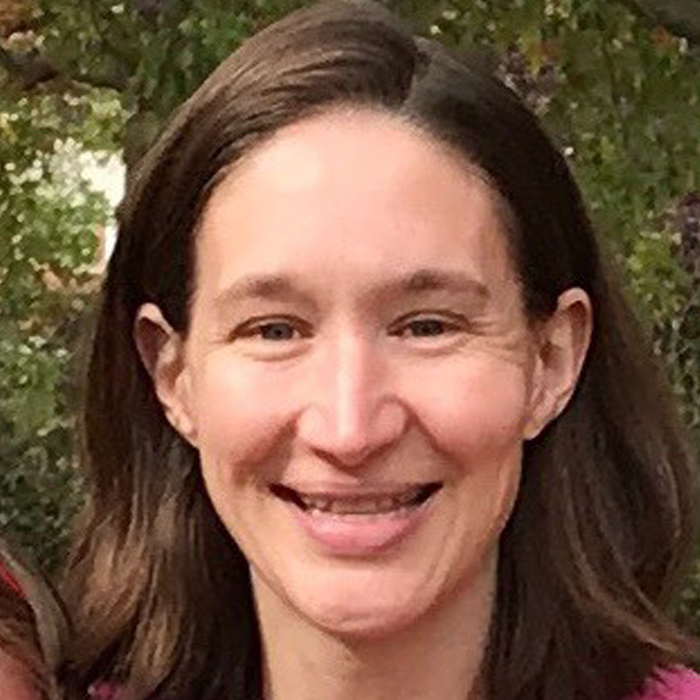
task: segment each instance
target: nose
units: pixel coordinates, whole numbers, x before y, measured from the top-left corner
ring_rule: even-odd
[[[359,466],[396,441],[404,433],[407,422],[407,413],[403,404],[390,390],[386,369],[369,339],[343,338],[320,353],[319,362],[308,369],[313,375],[307,385],[309,393],[305,398],[305,406],[299,417],[297,432],[299,439],[310,449],[323,455],[325,459],[343,467]]]

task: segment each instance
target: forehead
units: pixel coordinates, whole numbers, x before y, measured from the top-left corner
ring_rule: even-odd
[[[478,278],[498,268],[502,277],[509,266],[505,245],[503,205],[482,174],[464,158],[415,127],[389,115],[361,109],[345,109],[312,118],[282,129],[238,163],[215,191],[204,214],[197,244],[199,283],[219,285],[232,282],[232,277],[253,272],[334,272],[336,276],[343,271],[356,280],[367,274],[398,273],[448,264],[466,269]]]

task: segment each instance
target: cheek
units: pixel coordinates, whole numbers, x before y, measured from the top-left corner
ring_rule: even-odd
[[[430,367],[405,367],[399,370],[394,390],[439,450],[461,459],[488,461],[520,447],[527,418],[526,409],[528,401],[527,372],[518,364],[485,353],[480,356],[463,358]],[[240,361],[224,351],[198,364],[199,370],[194,383],[193,401],[198,443],[205,464],[216,462],[238,467],[237,474],[248,472],[274,468],[275,448],[305,401],[313,390],[313,372]]]
[[[0,649],[0,686],[3,690],[2,697],[11,698],[14,700],[40,700],[41,696],[35,684],[29,671],[21,664],[8,654],[7,654]]]
[[[468,456],[473,459],[502,456],[515,450],[519,452],[527,418],[528,386],[526,373],[521,366],[494,358],[485,357],[454,368],[446,368],[442,377],[434,376],[428,381],[421,381],[413,391],[413,402],[420,419],[441,449],[457,456]]]
[[[193,403],[198,443],[205,471],[208,465],[226,463],[228,467],[246,465],[250,469],[256,467],[259,462],[266,457],[279,437],[280,428],[288,420],[289,406],[285,405],[286,393],[280,389],[284,384],[278,372],[268,366],[260,368],[231,358],[225,351],[200,363],[193,384]]]
[[[454,515],[443,546],[466,567],[456,571],[453,576],[471,575],[497,543],[511,513],[519,489],[522,459],[523,432],[527,414],[528,396],[527,374],[521,366],[492,358],[484,358],[450,373],[450,381],[442,382],[442,391],[435,383],[425,382],[420,397],[416,398],[416,404],[422,407],[421,421],[437,449],[446,456],[450,469],[447,481]]]

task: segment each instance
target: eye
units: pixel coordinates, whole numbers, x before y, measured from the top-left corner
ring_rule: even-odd
[[[260,338],[265,340],[280,341],[290,340],[294,338],[295,330],[293,326],[289,323],[284,321],[276,321],[258,325],[251,335],[259,335]]]
[[[430,317],[426,316],[408,320],[395,327],[390,333],[391,336],[421,338],[441,337],[455,332],[461,328],[456,322],[436,317]]]
[[[446,325],[442,320],[436,319],[418,319],[420,320],[411,321],[406,327],[412,332],[414,336],[419,337],[435,336],[444,334],[446,330]]]
[[[247,339],[268,341],[272,343],[278,343],[290,341],[309,336],[310,334],[307,328],[300,323],[291,319],[277,318],[276,319],[258,320],[252,320],[245,323],[234,332],[233,337]]]

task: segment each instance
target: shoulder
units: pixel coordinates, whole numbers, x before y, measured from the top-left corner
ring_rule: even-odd
[[[658,672],[646,682],[643,691],[626,700],[700,700],[700,675],[689,669],[682,668],[678,669]]]

